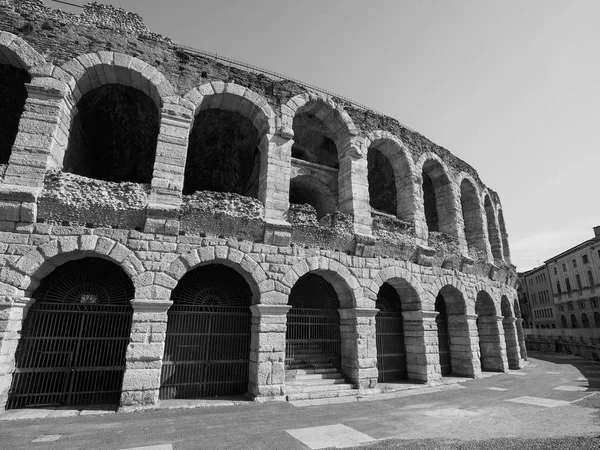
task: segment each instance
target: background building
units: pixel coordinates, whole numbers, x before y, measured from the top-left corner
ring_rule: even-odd
[[[527,316],[526,320],[522,309],[523,318],[527,321],[528,328],[556,328],[556,315],[549,274],[546,266],[542,266],[523,273],[519,273],[519,285],[518,289],[520,296],[527,307]]]

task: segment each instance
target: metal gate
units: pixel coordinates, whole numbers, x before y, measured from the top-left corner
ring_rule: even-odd
[[[289,303],[292,307],[287,314],[286,343],[286,354],[285,365],[286,369],[302,369],[341,368],[341,341],[339,312],[338,314],[339,303],[336,292],[330,284],[318,275],[308,274],[299,279],[290,293]]]
[[[245,280],[235,270],[219,265],[210,265],[196,269],[185,276],[174,290],[172,296],[174,303],[168,313],[168,321],[159,395],[160,399],[179,399],[246,394],[249,377],[249,365],[251,318],[250,306],[252,294]]]
[[[437,296],[435,304],[435,310],[439,313],[436,318],[438,341],[439,356],[441,369],[441,373],[443,376],[450,375],[452,371],[451,363],[450,342],[450,338],[448,328],[448,318],[444,298],[440,295]]]
[[[407,364],[404,337],[403,319],[399,302],[394,302],[382,297],[378,297],[376,306],[379,310],[376,316],[376,333],[377,355],[378,382],[391,382],[407,379]]]
[[[129,301],[133,296],[134,289],[132,283],[122,270],[110,262],[92,258],[84,260],[67,263],[57,269],[45,279],[33,295],[37,300],[31,307],[26,318],[15,357],[16,367],[8,398],[7,409],[31,406],[54,405],[119,404],[125,363],[125,356],[131,330],[132,308]]]

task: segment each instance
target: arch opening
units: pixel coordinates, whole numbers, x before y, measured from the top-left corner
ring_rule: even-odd
[[[480,356],[481,366],[483,371],[500,371],[504,370],[500,340],[500,336],[495,306],[493,300],[485,291],[481,291],[477,294],[475,306],[475,311],[477,315],[477,325],[479,340]]]
[[[333,286],[323,277],[314,273],[307,273],[298,279],[290,292],[288,304],[292,306],[287,315],[285,369],[289,371],[298,370],[324,370],[332,369],[341,370],[341,341],[339,309],[340,303],[338,296]]]
[[[22,335],[15,357],[16,367],[6,409],[45,405],[118,404],[121,393],[127,346],[129,341],[133,311],[130,302],[134,295],[133,283],[121,268],[112,262],[96,258],[85,258],[80,260],[66,262],[44,278],[33,294],[36,300],[31,307],[23,324]]]
[[[13,144],[14,144],[18,130],[19,122],[24,110],[26,100],[28,95],[25,85],[31,81],[31,77],[26,70],[18,68],[9,64],[0,64],[0,116],[2,119],[0,121],[0,164],[8,164]]]
[[[326,188],[319,182],[313,178],[309,177],[296,177],[290,180],[290,196],[289,200],[291,204],[302,205],[308,204],[315,209],[317,220],[327,215],[335,213],[335,204],[332,193],[326,191]]]
[[[596,328],[600,328],[600,313],[596,312],[594,314],[594,320],[595,326]]]
[[[106,84],[85,93],[77,103],[77,112],[72,120],[70,136],[63,163],[64,171],[87,177],[106,181],[121,182],[126,181],[140,183],[151,183],[160,124],[159,110],[154,100],[141,91],[132,87],[115,84]]]
[[[476,248],[485,251],[486,247],[483,237],[483,224],[480,204],[476,189],[472,182],[467,179],[463,179],[460,186],[461,192],[461,204],[464,223],[464,231],[467,243],[469,249]]]
[[[429,232],[441,232],[452,235],[454,230],[453,206],[450,200],[452,197],[450,181],[442,166],[438,161],[429,159],[424,163],[422,173],[422,182],[424,209],[426,222]]]
[[[561,324],[563,328],[568,328],[568,325],[566,317],[563,315],[561,315]]]
[[[498,220],[500,229],[500,233],[502,242],[503,255],[506,260],[510,259],[510,253],[508,241],[508,236],[504,219],[502,209],[499,209],[498,214]]]
[[[378,382],[392,382],[408,379],[407,356],[404,335],[404,325],[402,313],[402,302],[400,296],[394,287],[386,282],[381,287],[377,295],[376,306],[379,311],[376,316],[376,334],[377,356]]]
[[[169,310],[159,394],[159,399],[184,399],[246,394],[249,377],[249,359],[250,351],[252,290],[245,280],[236,270],[222,264],[210,264],[195,268],[185,275],[172,292],[171,299],[174,303]]]
[[[197,191],[209,191],[233,193],[249,197],[258,198],[260,165],[260,152],[259,147],[261,135],[250,120],[239,113],[230,111],[210,108],[202,110],[196,115],[190,135],[183,190],[183,195],[190,195]]]
[[[516,369],[520,367],[520,356],[518,333],[516,321],[511,310],[510,303],[507,297],[503,295],[501,298],[501,313],[504,319],[503,324],[504,334],[509,368]]]
[[[367,157],[368,177],[370,205],[373,209],[397,216],[398,210],[396,184],[396,180],[393,168],[389,159],[377,148],[372,147],[368,149]]]
[[[294,142],[292,149],[292,157],[305,161],[337,169],[339,168],[338,154],[338,150],[329,130],[323,121],[315,114],[311,111],[305,111],[295,115],[293,120]]]
[[[570,318],[571,320],[571,327],[574,328],[578,328],[578,324],[576,316],[573,313]]]

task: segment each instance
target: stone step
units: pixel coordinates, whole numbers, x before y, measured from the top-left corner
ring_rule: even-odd
[[[328,392],[332,393],[332,397],[339,396],[334,392],[339,391],[346,391],[355,390],[353,385],[348,383],[344,383],[325,385],[320,384],[316,385],[308,385],[304,384],[296,385],[291,385],[287,384],[285,389],[286,395],[290,394],[305,393],[315,393],[320,392],[324,394]]]
[[[317,399],[332,398],[359,396],[358,389],[351,388],[353,389],[341,390],[331,390],[315,391],[307,392],[287,393],[286,397],[288,401],[311,400]]]
[[[286,372],[285,380],[307,380],[330,379],[336,379],[343,378],[339,372],[318,373],[310,374],[291,374]]]
[[[297,369],[291,370],[294,372],[296,376],[315,374],[337,373],[338,369],[334,367],[327,367],[329,368],[309,369]]]
[[[286,386],[325,386],[343,384],[347,384],[344,378],[338,377],[340,378],[324,378],[308,379],[292,380],[286,381]]]
[[[286,364],[285,369],[288,370],[313,370],[320,371],[329,369],[333,368],[331,363],[310,363],[311,369],[305,369],[306,364],[302,362],[296,363],[290,363]]]

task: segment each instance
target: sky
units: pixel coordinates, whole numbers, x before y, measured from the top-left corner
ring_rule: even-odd
[[[513,261],[519,271],[531,269],[553,256],[594,236],[592,227],[600,224],[599,192],[600,145],[600,0],[369,0],[169,0],[108,0],[100,1],[140,14],[150,30],[171,38],[176,43],[216,53],[319,86],[391,116],[445,148],[474,167],[486,185],[500,194]],[[76,9],[45,0],[51,7],[80,12]],[[68,0],[80,5],[87,2]]]

